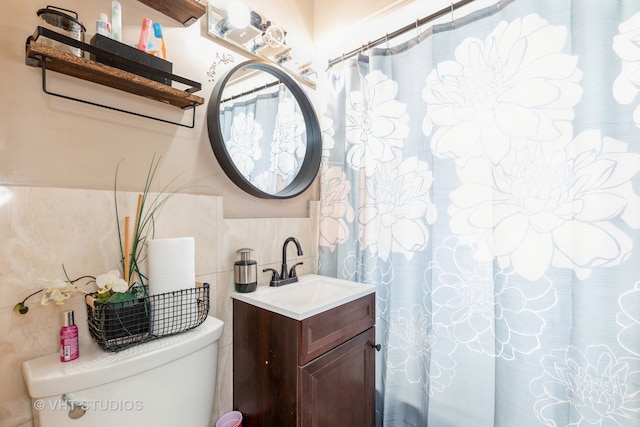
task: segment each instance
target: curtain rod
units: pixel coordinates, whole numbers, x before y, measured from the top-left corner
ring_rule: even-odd
[[[280,80],[276,80],[272,82],[252,89],[235,95],[229,97],[220,101],[220,104],[248,95],[253,94],[259,91],[270,88],[277,85],[281,83]]]
[[[352,57],[365,50],[374,47],[403,34],[407,32],[418,28],[427,23],[454,11],[459,8],[471,3],[476,0],[460,0],[459,2],[453,3],[449,6],[437,11],[432,14],[415,21],[415,23],[409,24],[395,31],[368,43],[364,46],[353,50],[329,61],[328,64],[328,68],[347,59]]]

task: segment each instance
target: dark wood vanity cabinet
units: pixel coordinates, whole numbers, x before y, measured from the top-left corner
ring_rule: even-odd
[[[375,295],[371,294],[303,320],[296,320],[238,300],[233,300],[233,406],[243,414],[243,427],[263,426],[298,427],[373,426],[375,422],[375,337]]]

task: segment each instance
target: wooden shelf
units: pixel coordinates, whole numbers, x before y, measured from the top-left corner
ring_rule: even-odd
[[[154,9],[179,22],[185,26],[188,26],[194,23],[206,13],[206,5],[194,0],[137,0],[140,2]]]
[[[181,108],[186,108],[204,104],[204,99],[191,93],[115,68],[53,48],[31,40],[27,46],[25,62],[29,66],[42,67],[42,58],[46,57],[46,69],[89,81],[133,94],[141,96]]]
[[[316,89],[316,85],[313,81],[301,76],[277,63],[270,58],[251,52],[234,42],[220,37],[209,31],[208,35],[216,40],[215,42],[233,51],[250,59],[268,62],[272,66],[286,73],[298,82],[314,90]]]
[[[249,59],[264,61],[269,63],[276,68],[288,74],[298,82],[314,90],[316,89],[316,82],[293,71],[287,68],[277,62],[272,58],[262,55],[259,52],[255,53],[250,51],[244,46],[242,44],[230,39],[223,37],[216,33],[213,28],[218,21],[215,21],[218,17],[223,16],[224,12],[210,4],[208,4],[207,29],[207,34],[214,39],[216,43],[221,45]]]

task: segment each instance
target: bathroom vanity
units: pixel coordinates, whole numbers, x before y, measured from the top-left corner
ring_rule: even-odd
[[[375,422],[375,297],[373,287],[314,275],[301,277],[301,283],[259,290],[253,294],[235,294],[233,304],[233,400],[234,408],[243,413],[243,426],[316,427],[333,427],[341,425],[360,426],[373,426]],[[344,290],[352,293],[348,296],[340,295],[340,291],[330,286],[340,282],[348,284]],[[323,289],[321,281],[333,281]]]

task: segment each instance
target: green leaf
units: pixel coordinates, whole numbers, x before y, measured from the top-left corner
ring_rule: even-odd
[[[107,302],[110,303],[116,303],[135,299],[134,294],[133,296],[131,292],[125,292],[121,293],[115,293],[109,298]]]
[[[28,306],[25,306],[24,303],[20,302],[21,303],[18,303],[14,306],[13,311],[18,312],[21,314],[25,314],[27,313],[29,309]]]
[[[97,295],[95,295],[96,300],[101,303],[106,303],[110,299],[111,295],[110,291],[109,293],[97,293]]]

